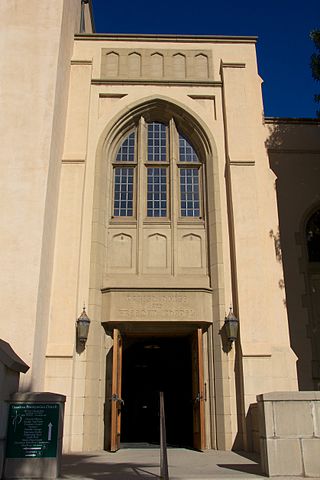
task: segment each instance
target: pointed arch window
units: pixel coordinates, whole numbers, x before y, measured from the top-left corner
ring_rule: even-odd
[[[179,134],[179,159],[180,181],[180,212],[182,217],[200,217],[200,164],[199,159],[193,147],[183,135]]]
[[[135,140],[136,136],[135,132],[131,132],[125,139],[118,150],[114,167],[114,200],[113,217],[132,217],[134,212],[134,188],[135,166]]]
[[[167,201],[168,165],[163,166],[163,162],[167,162],[167,127],[165,124],[157,122],[152,122],[147,124],[147,157],[148,161],[147,166],[147,217],[167,217]]]
[[[176,220],[203,219],[203,197],[202,188],[203,164],[190,140],[184,135],[179,132],[173,118],[166,123],[157,120],[146,122],[141,118],[135,130],[130,132],[121,143],[116,153],[113,163],[114,175],[113,218],[130,217],[134,219],[138,214],[143,216],[146,220]]]

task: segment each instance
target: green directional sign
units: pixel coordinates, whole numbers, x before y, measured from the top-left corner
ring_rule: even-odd
[[[6,454],[7,458],[41,458],[56,457],[57,453],[58,426],[59,424],[59,404],[55,403],[16,403],[10,405],[8,423],[7,448]]]

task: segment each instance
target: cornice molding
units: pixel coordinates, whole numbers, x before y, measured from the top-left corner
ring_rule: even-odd
[[[185,35],[163,34],[122,34],[108,33],[104,34],[100,33],[95,33],[93,34],[75,34],[75,40],[84,41],[122,41],[155,42],[194,43],[245,43],[256,44],[258,37],[256,36],[234,36],[212,35]]]
[[[86,155],[85,154],[73,155],[68,154],[64,154],[61,160],[63,164],[80,164],[85,163],[86,157]]]
[[[222,82],[218,81],[184,80],[169,80],[165,79],[161,80],[151,79],[150,80],[140,79],[132,80],[134,79],[92,79],[91,82],[92,85],[153,85],[176,86],[198,86],[215,87],[222,88]]]
[[[246,64],[244,63],[224,63],[222,60],[221,64],[221,68],[246,68]]]
[[[140,287],[142,288],[136,287],[108,287],[100,289],[102,293],[121,292],[148,292],[157,293],[161,292],[165,293],[172,292],[199,292],[208,293],[212,294],[213,290],[210,288],[206,288],[202,287],[198,288],[192,287],[170,287],[154,288]]]
[[[99,93],[99,98],[116,98],[120,99],[128,95],[129,94],[121,93]]]
[[[93,61],[91,60],[71,60],[71,65],[92,65],[93,63]]]
[[[308,125],[312,124],[316,125],[320,124],[320,119],[314,118],[302,118],[282,117],[265,117],[264,120],[265,124],[287,124]]]
[[[229,164],[231,166],[255,166],[255,161],[240,161],[242,160],[236,161],[231,161],[230,159]]]

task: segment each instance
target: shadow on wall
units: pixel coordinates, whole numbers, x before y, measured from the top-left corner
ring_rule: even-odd
[[[244,425],[242,426],[241,420],[239,417],[238,427],[238,431],[233,445],[232,450],[236,452],[240,452],[244,456],[248,455],[248,458],[258,461],[260,453],[260,434],[259,429],[258,404],[254,403],[250,404],[249,408],[244,420]],[[246,442],[246,452],[244,452],[243,438],[243,434],[242,429],[245,428]],[[249,473],[255,473],[253,472],[248,472]],[[253,468],[252,466],[249,468]]]
[[[276,260],[281,264],[283,263],[282,260],[282,253],[280,235],[279,226],[278,229],[275,233],[273,229],[272,228],[269,232],[269,237],[273,240]],[[286,303],[285,284],[284,279],[280,278],[278,282],[278,286],[281,291],[282,291],[284,308],[288,304]]]
[[[274,241],[277,260],[283,263],[284,279],[279,280],[279,288],[286,290],[286,304],[288,315],[291,346],[297,357],[297,369],[299,390],[311,390],[315,389],[312,377],[312,342],[308,332],[312,314],[312,306],[305,300],[308,296],[308,267],[306,255],[306,242],[304,228],[304,223],[307,213],[318,202],[320,206],[320,191],[319,187],[320,169],[319,153],[320,149],[320,122],[307,119],[266,119],[266,125],[269,131],[269,136],[266,141],[266,147],[268,151],[270,167],[276,176],[275,186],[277,197],[279,221],[279,232],[270,231],[269,235]]]

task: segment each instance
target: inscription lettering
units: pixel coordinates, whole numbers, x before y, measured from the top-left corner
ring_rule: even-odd
[[[171,319],[194,319],[196,316],[195,311],[190,304],[191,303],[191,299],[184,295],[176,294],[178,295],[131,295],[126,295],[126,304],[127,308],[120,308],[118,311],[121,319],[164,319],[162,320]]]
[[[193,309],[179,309],[163,310],[157,309],[159,310],[139,309],[119,309],[119,314],[122,319],[153,319],[157,318],[166,319],[191,319],[195,317],[195,313]]]

